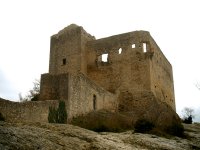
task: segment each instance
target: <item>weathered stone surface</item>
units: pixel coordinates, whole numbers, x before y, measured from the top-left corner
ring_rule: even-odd
[[[92,150],[96,149],[103,150],[149,150],[181,150],[200,149],[200,125],[198,124],[186,125],[187,132],[191,137],[189,140],[176,137],[169,139],[164,138],[149,134],[144,134],[134,133],[134,135],[131,131],[120,133],[106,133],[108,132],[98,133],[94,132],[74,126],[70,125],[60,124],[36,123],[26,124],[22,123],[12,123],[0,122],[0,150],[32,149],[52,149],[83,150]]]
[[[2,114],[6,121],[11,122],[48,122],[48,121],[49,106],[57,108],[59,101],[55,100],[39,101],[18,102],[14,102],[2,99],[0,99],[0,113]]]
[[[167,104],[156,99],[153,93],[151,92],[145,91],[147,92],[138,92],[133,94],[128,92],[121,93],[118,100],[119,104],[118,111],[113,113],[105,110],[93,111],[85,115],[74,118],[72,122],[71,123],[87,129],[90,129],[95,131],[102,130],[100,129],[107,131],[118,131],[123,130],[132,129],[135,123],[138,119],[145,119],[153,123],[157,129],[164,131],[169,128],[171,128],[172,125],[176,124],[181,124],[181,121],[179,117],[170,106],[167,105]]]
[[[157,127],[165,128],[172,125],[174,123],[180,123],[181,121],[179,117],[171,107],[165,103],[156,99],[156,98],[152,92],[146,91],[130,93],[128,91],[126,92],[122,92],[119,97],[118,102],[119,100],[119,106],[118,108],[119,112],[125,112],[128,114],[126,115],[132,116],[133,120],[133,123],[137,121],[137,119],[144,118],[148,120],[153,122]]]

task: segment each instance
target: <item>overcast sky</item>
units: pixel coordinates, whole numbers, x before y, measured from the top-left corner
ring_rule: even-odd
[[[2,0],[0,3],[0,97],[18,101],[18,93],[24,94],[33,87],[33,81],[40,78],[40,74],[48,72],[50,41],[50,36],[72,23],[82,26],[85,30],[98,39],[104,37],[137,30],[148,30],[165,55],[171,63],[173,67],[175,88],[176,105],[179,115],[184,106],[195,108],[196,114],[200,109],[200,91],[195,86],[196,82],[200,82],[200,37],[200,0],[121,0],[35,0]]]

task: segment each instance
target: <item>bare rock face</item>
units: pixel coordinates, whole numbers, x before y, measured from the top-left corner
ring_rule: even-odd
[[[0,122],[0,150],[14,150],[19,149],[21,150],[26,149],[33,150],[37,149],[40,150],[52,149],[83,150],[113,150],[127,150],[140,149],[149,150],[153,149],[158,150],[167,150],[200,149],[200,124],[186,125],[186,132],[191,136],[189,140],[176,137],[172,137],[171,139],[162,138],[154,135],[149,134],[145,134],[133,133],[131,131],[120,133],[107,133],[109,132],[98,133],[91,131],[78,127],[70,125],[62,124],[36,123],[12,123]]]

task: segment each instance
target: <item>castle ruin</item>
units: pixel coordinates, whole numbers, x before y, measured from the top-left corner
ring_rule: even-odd
[[[66,103],[68,118],[71,118],[91,112],[91,111],[105,109],[111,111],[125,110],[131,100],[131,107],[139,109],[145,109],[145,104],[144,97],[147,99],[153,95],[157,100],[167,104],[169,106],[175,111],[175,101],[173,79],[172,66],[162,52],[159,47],[151,36],[149,32],[145,31],[136,31],[112,36],[100,39],[96,39],[85,31],[82,27],[72,24],[51,37],[50,53],[49,72],[41,75],[41,82],[40,101],[51,100],[62,100]]]

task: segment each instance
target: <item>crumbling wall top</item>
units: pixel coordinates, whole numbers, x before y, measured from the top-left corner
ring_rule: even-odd
[[[52,38],[55,37],[53,38],[58,38],[63,35],[68,34],[70,33],[79,30],[77,31],[82,31],[82,33],[87,34],[85,35],[92,36],[84,30],[82,26],[79,26],[75,24],[70,24],[70,25],[59,31],[58,33],[51,36]],[[95,39],[95,38],[93,35],[92,37]]]

